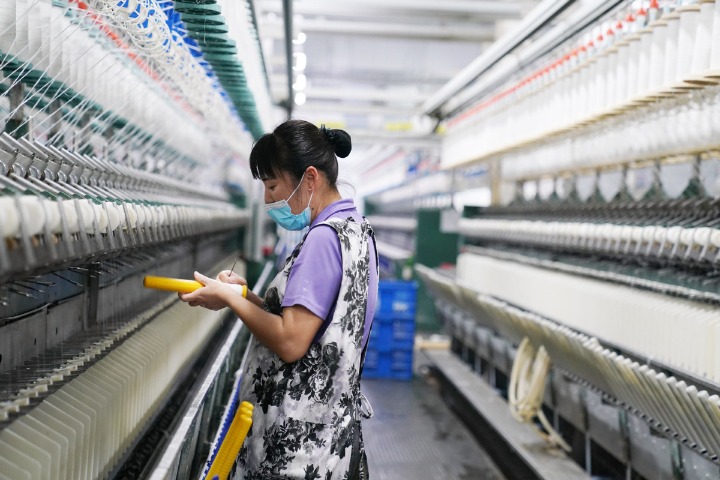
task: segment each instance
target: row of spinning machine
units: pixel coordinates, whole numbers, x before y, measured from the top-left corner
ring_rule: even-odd
[[[496,164],[498,196],[514,191],[504,206],[466,209],[458,227],[464,243],[454,272],[417,267],[418,274],[432,295],[459,357],[506,395],[512,407],[518,411],[517,391],[538,394],[535,414],[546,413],[547,426],[557,430],[567,444],[549,434],[554,443],[564,446],[588,474],[612,478],[703,479],[720,478],[720,213],[717,138],[719,45],[714,39],[720,35],[720,3],[712,1],[668,2],[623,2],[521,73],[500,92],[450,119],[443,152],[448,166],[463,166],[479,159]],[[517,387],[518,376],[533,382],[534,364],[548,360],[552,363],[547,381],[542,377],[538,389]]]
[[[464,239],[463,253],[458,256],[455,276],[418,266],[417,273],[435,297],[436,305],[452,338],[455,351],[500,390],[516,387],[507,383],[522,340],[526,337],[535,348],[544,347],[554,368],[542,400],[555,413],[555,425],[571,444],[579,436],[589,443],[576,445],[573,454],[590,473],[602,467],[591,463],[591,440],[628,469],[649,478],[715,478],[720,470],[720,324],[719,231],[720,202],[689,184],[685,197],[670,199],[651,189],[643,200],[636,200],[618,188],[614,198],[606,202],[599,192],[582,202],[573,190],[566,198],[519,200],[506,207],[467,209],[459,227]],[[611,171],[613,179],[627,180]]]
[[[215,2],[103,1],[0,0],[0,192],[0,479],[197,478],[202,473],[242,351],[240,324],[220,312],[190,308],[174,295],[142,288],[145,274],[190,278],[195,270],[214,276],[221,269],[245,270],[241,256],[249,217],[241,194],[230,195],[225,188],[234,168],[241,171],[254,133],[261,131],[259,117],[220,6]],[[249,15],[244,6],[232,4],[234,22]]]

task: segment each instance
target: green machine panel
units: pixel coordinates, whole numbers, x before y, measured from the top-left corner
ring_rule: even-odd
[[[436,268],[442,265],[454,265],[458,255],[459,238],[457,233],[444,232],[443,215],[452,215],[455,211],[448,209],[419,209],[416,213],[417,221],[415,262],[431,268]],[[438,322],[433,301],[428,295],[423,288],[418,289],[416,323],[417,330],[421,332],[433,333],[441,330],[441,326]]]

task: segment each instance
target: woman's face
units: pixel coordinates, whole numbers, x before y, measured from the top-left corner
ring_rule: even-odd
[[[295,191],[297,186],[290,175],[285,171],[280,177],[263,180],[265,191],[264,199],[266,204],[272,203],[283,200],[287,200],[293,214],[299,214],[307,205],[308,197],[306,189],[302,185]],[[302,179],[300,183],[305,183]]]

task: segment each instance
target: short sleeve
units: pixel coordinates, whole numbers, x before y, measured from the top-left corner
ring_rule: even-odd
[[[326,225],[320,225],[310,231],[292,267],[286,286],[285,295],[282,302],[283,307],[298,305],[303,306],[325,321],[333,310],[337,300],[342,278],[342,260],[339,240],[333,228]]]

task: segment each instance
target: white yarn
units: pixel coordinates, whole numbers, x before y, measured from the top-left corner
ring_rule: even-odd
[[[160,226],[167,226],[169,222],[169,219],[166,210],[166,208],[161,206],[157,206],[158,214],[158,221]]]
[[[52,6],[51,0],[26,0],[0,3],[0,49],[17,54],[21,60],[29,60],[38,68],[109,110],[117,112],[134,124],[154,134],[182,153],[200,161],[213,157],[212,146],[205,136],[206,125],[177,106],[173,100],[128,59],[126,53],[98,34],[96,23],[85,18],[89,15],[72,4],[68,7]],[[168,29],[163,12],[154,0],[140,3],[132,2],[125,9],[114,2],[93,2],[97,14],[121,17],[124,10],[125,19],[137,34],[136,38],[145,50],[140,54],[159,74],[159,81],[174,83],[191,104],[206,102],[194,107],[203,113],[205,121],[219,119],[211,130],[222,132],[228,131],[228,125],[239,125],[213,87],[204,72],[189,52],[183,40]],[[53,127],[51,116],[36,115],[38,132],[40,138]],[[55,138],[75,136],[77,129],[70,123],[64,123]],[[237,127],[227,145],[237,147]],[[81,113],[85,103],[69,109],[73,113]],[[129,14],[137,9],[140,13],[140,18],[129,19]],[[101,138],[93,132],[91,138]],[[147,24],[142,26],[146,14]],[[150,9],[155,12],[148,16]]]
[[[156,228],[159,226],[159,216],[157,207],[153,206],[148,206],[146,207],[149,213],[150,223],[149,221],[151,227]]]
[[[94,233],[94,226],[95,212],[91,202],[86,199],[79,199],[75,201],[79,210],[79,220],[82,219],[82,225],[84,226],[85,232],[90,233]]]
[[[637,97],[647,97],[651,94],[671,91],[685,81],[706,74],[718,75],[720,68],[720,26],[720,2],[686,6],[641,31],[636,38],[619,36],[611,50],[602,46],[583,58],[579,56],[525,82],[467,117],[450,122],[442,147],[443,164],[449,167],[484,158],[499,158],[507,168],[507,179],[526,178],[551,172],[615,164],[646,158],[655,158],[682,152],[718,147],[720,97],[714,89],[697,104],[688,105],[692,101],[688,96],[662,99],[620,115],[606,117],[602,115],[617,113],[616,107],[629,107]]]
[[[77,233],[79,231],[78,212],[75,205],[74,201],[70,200],[67,200],[62,203],[62,210],[64,214],[67,223],[68,233],[73,234]],[[61,233],[59,230],[53,233]]]
[[[126,212],[126,220],[125,227],[136,228],[138,224],[138,213],[133,204],[129,203],[125,203],[124,205]]]
[[[0,196],[0,218],[2,221],[2,232],[5,237],[15,237],[19,235],[20,229],[20,220],[14,199],[13,197],[5,196]]]
[[[663,65],[663,72],[660,78],[660,87],[669,86],[675,83],[675,73],[678,60],[678,47],[680,31],[680,16],[670,15],[666,23],[666,39],[664,47],[664,58],[661,64]]]
[[[102,205],[96,204],[92,204],[93,209],[95,213],[95,218],[97,223],[98,233],[105,233],[108,225],[108,216],[104,209]],[[89,228],[86,224],[86,230],[90,233],[94,232],[94,227],[93,229],[91,224]]]
[[[717,248],[720,248],[720,230],[715,229],[711,234],[710,239],[711,243]]]
[[[15,0],[16,5],[15,14],[15,36],[13,48],[10,49],[10,53],[21,55],[24,54],[33,53],[28,51],[28,45],[29,41],[28,28],[29,27],[27,18],[30,12],[30,8],[28,0]]]
[[[45,220],[46,228],[52,233],[61,233],[61,221],[59,204],[55,201],[44,199],[43,198],[42,203],[45,213]]]
[[[110,202],[106,202],[102,205],[107,209],[107,215],[109,226],[111,231],[115,231],[123,222],[124,216],[124,212],[116,205]]]
[[[31,236],[37,235],[42,232],[45,224],[45,211],[40,197],[27,195],[25,195],[20,197],[20,207],[22,212],[21,221],[23,221],[24,229],[24,234]]]
[[[143,207],[145,211],[145,217],[146,221],[145,223],[147,227],[154,228],[157,226],[157,217],[153,207],[148,205],[144,205]]]
[[[709,50],[709,45],[697,45],[696,42],[701,33],[700,28],[700,6],[696,8],[688,9],[682,12],[679,21],[679,32],[677,58],[675,71],[674,82],[679,83],[692,71],[695,52],[701,50]]]
[[[714,5],[712,26],[713,25],[711,37],[710,68],[711,71],[720,71],[720,2],[715,2]]]
[[[145,227],[146,225],[146,212],[142,205],[136,204],[135,206],[134,204],[135,211],[137,215],[137,226],[140,227]]]
[[[15,21],[17,4],[13,1],[6,1],[4,2],[0,2],[0,50],[6,52],[10,52],[15,39],[15,32],[16,26]]]

